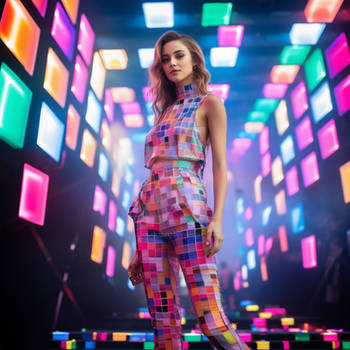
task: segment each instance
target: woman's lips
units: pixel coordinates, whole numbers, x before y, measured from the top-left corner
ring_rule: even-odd
[[[170,74],[174,74],[179,72],[179,70],[174,71],[170,72]]]

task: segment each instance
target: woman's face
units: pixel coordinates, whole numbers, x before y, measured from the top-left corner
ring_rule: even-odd
[[[193,75],[193,66],[192,57],[190,52],[186,46],[179,40],[174,40],[165,44],[162,51],[161,55],[162,67],[165,74],[168,79],[176,84],[177,87],[187,85],[192,83]]]

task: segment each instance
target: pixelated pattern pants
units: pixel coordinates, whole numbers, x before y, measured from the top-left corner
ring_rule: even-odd
[[[207,227],[196,222],[189,222],[185,229],[183,225],[165,232],[159,232],[159,225],[154,225],[144,222],[141,217],[135,224],[138,251],[144,271],[144,286],[154,334],[155,349],[159,350],[164,349],[175,350],[182,349],[181,322],[181,314],[178,289],[179,281],[179,266],[181,266],[189,292],[192,303],[202,331],[214,349],[248,349],[235,332],[224,312],[222,307],[217,268],[215,257],[206,258],[204,251],[202,239],[203,232]]]

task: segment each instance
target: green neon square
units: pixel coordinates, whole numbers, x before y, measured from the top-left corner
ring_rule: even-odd
[[[342,344],[342,349],[350,349],[350,341],[343,341]]]
[[[266,123],[269,117],[269,113],[268,113],[264,111],[260,111],[254,110],[248,114],[248,121],[253,122],[261,122]]]
[[[184,336],[184,340],[188,342],[200,342],[202,339],[201,334],[193,334],[185,333]]]
[[[232,3],[231,2],[227,3],[204,3],[202,7],[202,19],[201,26],[211,26],[226,25],[230,24],[231,15],[232,9]]]
[[[299,334],[295,334],[295,341],[310,341],[310,335],[307,333],[297,333]]]
[[[291,45],[289,46],[285,46],[281,53],[280,58],[280,63],[284,65],[302,65],[304,62],[311,49],[311,46],[297,45]]]
[[[318,48],[314,50],[314,51],[305,62],[304,67],[308,91],[312,91],[322,80],[326,75],[326,71],[324,62],[321,50],[322,49]]]
[[[276,108],[279,102],[279,99],[265,98],[259,98],[261,99],[257,99],[254,105],[254,109],[260,111],[262,111],[268,113],[272,113]]]
[[[244,138],[255,139],[257,135],[256,133],[248,133],[244,131],[241,131],[237,133],[237,138]]]
[[[2,107],[0,110],[0,138],[16,149],[23,148],[28,118],[32,95],[31,91],[17,75],[3,62],[2,63],[0,73],[0,104]]]
[[[145,340],[143,349],[147,350],[151,350],[153,349],[155,344],[153,343],[155,342],[150,341],[146,341]]]

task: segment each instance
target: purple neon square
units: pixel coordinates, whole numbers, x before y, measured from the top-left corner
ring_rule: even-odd
[[[337,105],[338,115],[342,115],[347,112],[350,108],[350,75],[346,77],[335,87],[334,92]]]
[[[326,50],[325,52],[326,60],[330,76],[332,78],[345,68],[346,66],[350,64],[350,54],[347,39],[344,33],[338,34],[338,36]]]
[[[334,119],[332,119],[324,125],[317,133],[322,159],[325,159],[335,152],[339,149],[339,143],[337,134],[336,125]]]
[[[274,98],[279,99],[283,98],[288,88],[288,84],[282,83],[268,83],[264,85],[263,90],[263,94],[264,98]]]
[[[301,165],[302,173],[304,186],[306,187],[312,184],[318,180],[320,178],[318,165],[316,153],[313,151],[303,159],[302,158]]]
[[[305,83],[302,80],[293,90],[291,93],[291,98],[293,111],[295,119],[299,119],[308,108],[306,89]]]
[[[83,61],[79,55],[77,55],[76,58],[74,69],[73,81],[72,82],[71,90],[74,95],[80,103],[84,102],[85,93],[88,80],[88,71]]]
[[[297,142],[299,150],[303,150],[305,148],[314,141],[312,129],[311,122],[310,118],[307,116],[296,126],[295,130]]]
[[[293,166],[286,172],[285,177],[287,192],[288,195],[290,196],[298,192],[299,191],[299,187],[298,172],[296,166]]]
[[[241,45],[244,30],[244,26],[242,25],[222,25],[218,27],[218,42],[219,46],[230,46],[240,47]]]

